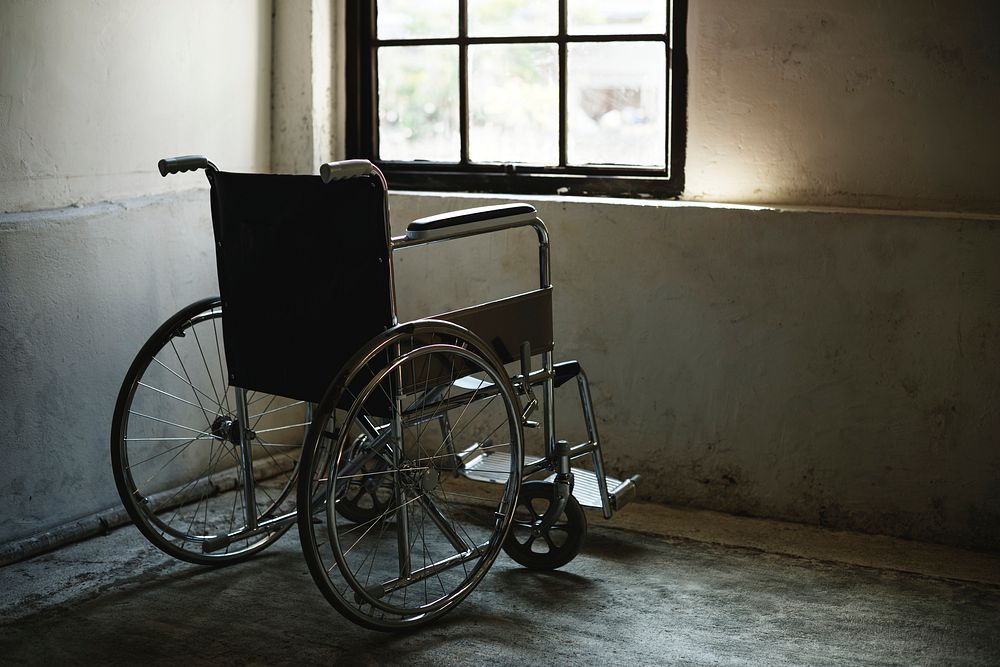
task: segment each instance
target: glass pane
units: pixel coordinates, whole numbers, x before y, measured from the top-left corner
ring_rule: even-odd
[[[377,38],[382,39],[404,39],[456,37],[458,33],[458,0],[422,0],[418,3],[411,0],[377,0]]]
[[[558,164],[558,60],[556,44],[504,44],[500,45],[473,45],[469,47],[469,91],[470,125],[469,148],[471,162],[525,163],[547,165]]]
[[[379,158],[389,160],[424,160],[457,162],[460,158],[460,126],[459,121],[458,46],[417,46],[383,47],[378,50],[379,91]]]
[[[614,42],[608,43],[570,43],[567,57],[568,79],[567,158],[570,164],[579,165],[588,164],[666,167],[666,60],[665,45],[655,42]]]
[[[474,36],[523,36],[554,35],[558,34],[558,0],[468,0],[468,13],[469,35]]]
[[[568,33],[573,34],[607,34],[611,33],[628,34],[663,34],[666,29],[666,0],[618,0],[611,2],[604,0],[568,0]]]

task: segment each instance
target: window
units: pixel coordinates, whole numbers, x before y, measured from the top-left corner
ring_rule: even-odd
[[[685,22],[686,0],[360,0],[347,3],[348,156],[377,160],[394,189],[667,197],[679,195],[683,188],[686,88]]]

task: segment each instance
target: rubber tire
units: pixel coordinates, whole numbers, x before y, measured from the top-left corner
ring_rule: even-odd
[[[340,372],[317,407],[301,461],[301,472],[298,482],[298,525],[301,545],[312,577],[331,605],[352,622],[369,629],[381,631],[407,631],[431,623],[456,607],[475,587],[493,564],[501,549],[511,521],[512,511],[494,512],[495,532],[488,549],[471,574],[467,573],[463,584],[442,597],[437,608],[420,613],[410,613],[402,609],[395,613],[376,612],[370,603],[363,600],[368,593],[355,582],[345,581],[343,572],[351,570],[346,554],[334,539],[328,539],[324,526],[330,514],[328,502],[321,502],[326,484],[336,484],[336,479],[328,480],[325,468],[330,462],[321,444],[324,431],[335,431],[326,426],[352,385],[354,376],[369,360],[379,358],[399,342],[434,336],[460,341],[464,349],[478,357],[484,368],[490,368],[496,375],[491,379],[502,386],[501,393],[510,404],[507,415],[513,437],[511,457],[515,465],[509,481],[515,498],[521,483],[520,469],[523,464],[523,436],[516,393],[501,363],[491,348],[473,333],[452,323],[433,320],[421,320],[398,325],[363,346]],[[351,416],[355,406],[365,402],[354,397],[351,409],[337,410]],[[339,451],[343,443],[332,442],[334,449]],[[337,451],[332,454],[337,461]]]
[[[163,538],[157,530],[149,524],[149,520],[133,498],[135,490],[123,468],[122,462],[127,457],[126,446],[124,439],[125,425],[136,387],[156,353],[170,342],[176,331],[191,319],[206,311],[221,307],[221,298],[217,296],[203,299],[186,306],[165,321],[150,337],[137,354],[125,376],[117,398],[112,424],[111,443],[111,461],[116,486],[124,506],[134,524],[151,543],[166,554],[184,561],[201,565],[217,566],[233,564],[248,560],[275,542],[292,526],[291,522],[271,532],[241,551],[224,554],[204,554],[199,550],[179,548]],[[294,475],[289,484],[294,487],[295,483]]]
[[[555,498],[555,483],[536,480],[522,483],[516,509],[514,521],[503,547],[504,552],[516,562],[530,569],[543,570],[553,570],[561,567],[573,560],[582,548],[587,534],[587,520],[584,511],[575,497],[571,495],[568,500],[564,512],[553,526],[566,533],[566,539],[562,544],[556,545],[549,538],[548,531],[523,541],[519,537],[524,531],[532,529],[532,524],[537,524]],[[532,548],[538,538],[544,538],[549,548],[546,552],[537,551]],[[539,513],[531,502],[540,499],[546,502],[545,508]],[[524,520],[522,513],[525,508],[531,513],[532,519],[530,523]]]

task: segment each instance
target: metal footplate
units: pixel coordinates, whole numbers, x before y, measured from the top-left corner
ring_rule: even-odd
[[[580,468],[572,468],[573,480],[574,480],[572,494],[584,508],[603,510],[603,505],[597,476],[593,471]],[[630,479],[620,480],[609,476],[605,476],[612,511],[619,511],[636,496],[637,488],[636,483],[640,480],[640,475],[633,475]],[[549,476],[546,480],[552,482],[555,478],[555,474]]]
[[[474,447],[458,456],[463,460],[463,465],[457,472],[472,481],[503,484],[509,479],[510,458],[502,454],[491,452],[479,452],[473,457],[469,459],[469,453]],[[525,466],[535,463],[540,459],[529,459],[525,458]]]
[[[509,458],[504,464],[498,463],[506,457],[489,453],[482,453],[466,461],[458,472],[468,479],[480,482],[497,483],[505,483],[508,478]],[[603,505],[597,476],[593,471],[581,468],[572,468],[574,480],[573,495],[582,506],[592,509],[603,510]],[[612,511],[617,511],[621,509],[636,496],[636,484],[640,478],[638,474],[622,481],[610,476],[605,477]],[[525,459],[525,465],[530,466],[541,459]],[[555,479],[554,473],[544,480],[550,482]]]

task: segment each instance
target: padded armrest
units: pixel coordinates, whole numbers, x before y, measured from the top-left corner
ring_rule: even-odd
[[[410,240],[430,240],[488,232],[531,223],[536,219],[536,209],[529,204],[519,203],[466,209],[419,219],[412,222],[407,226],[406,237]]]

